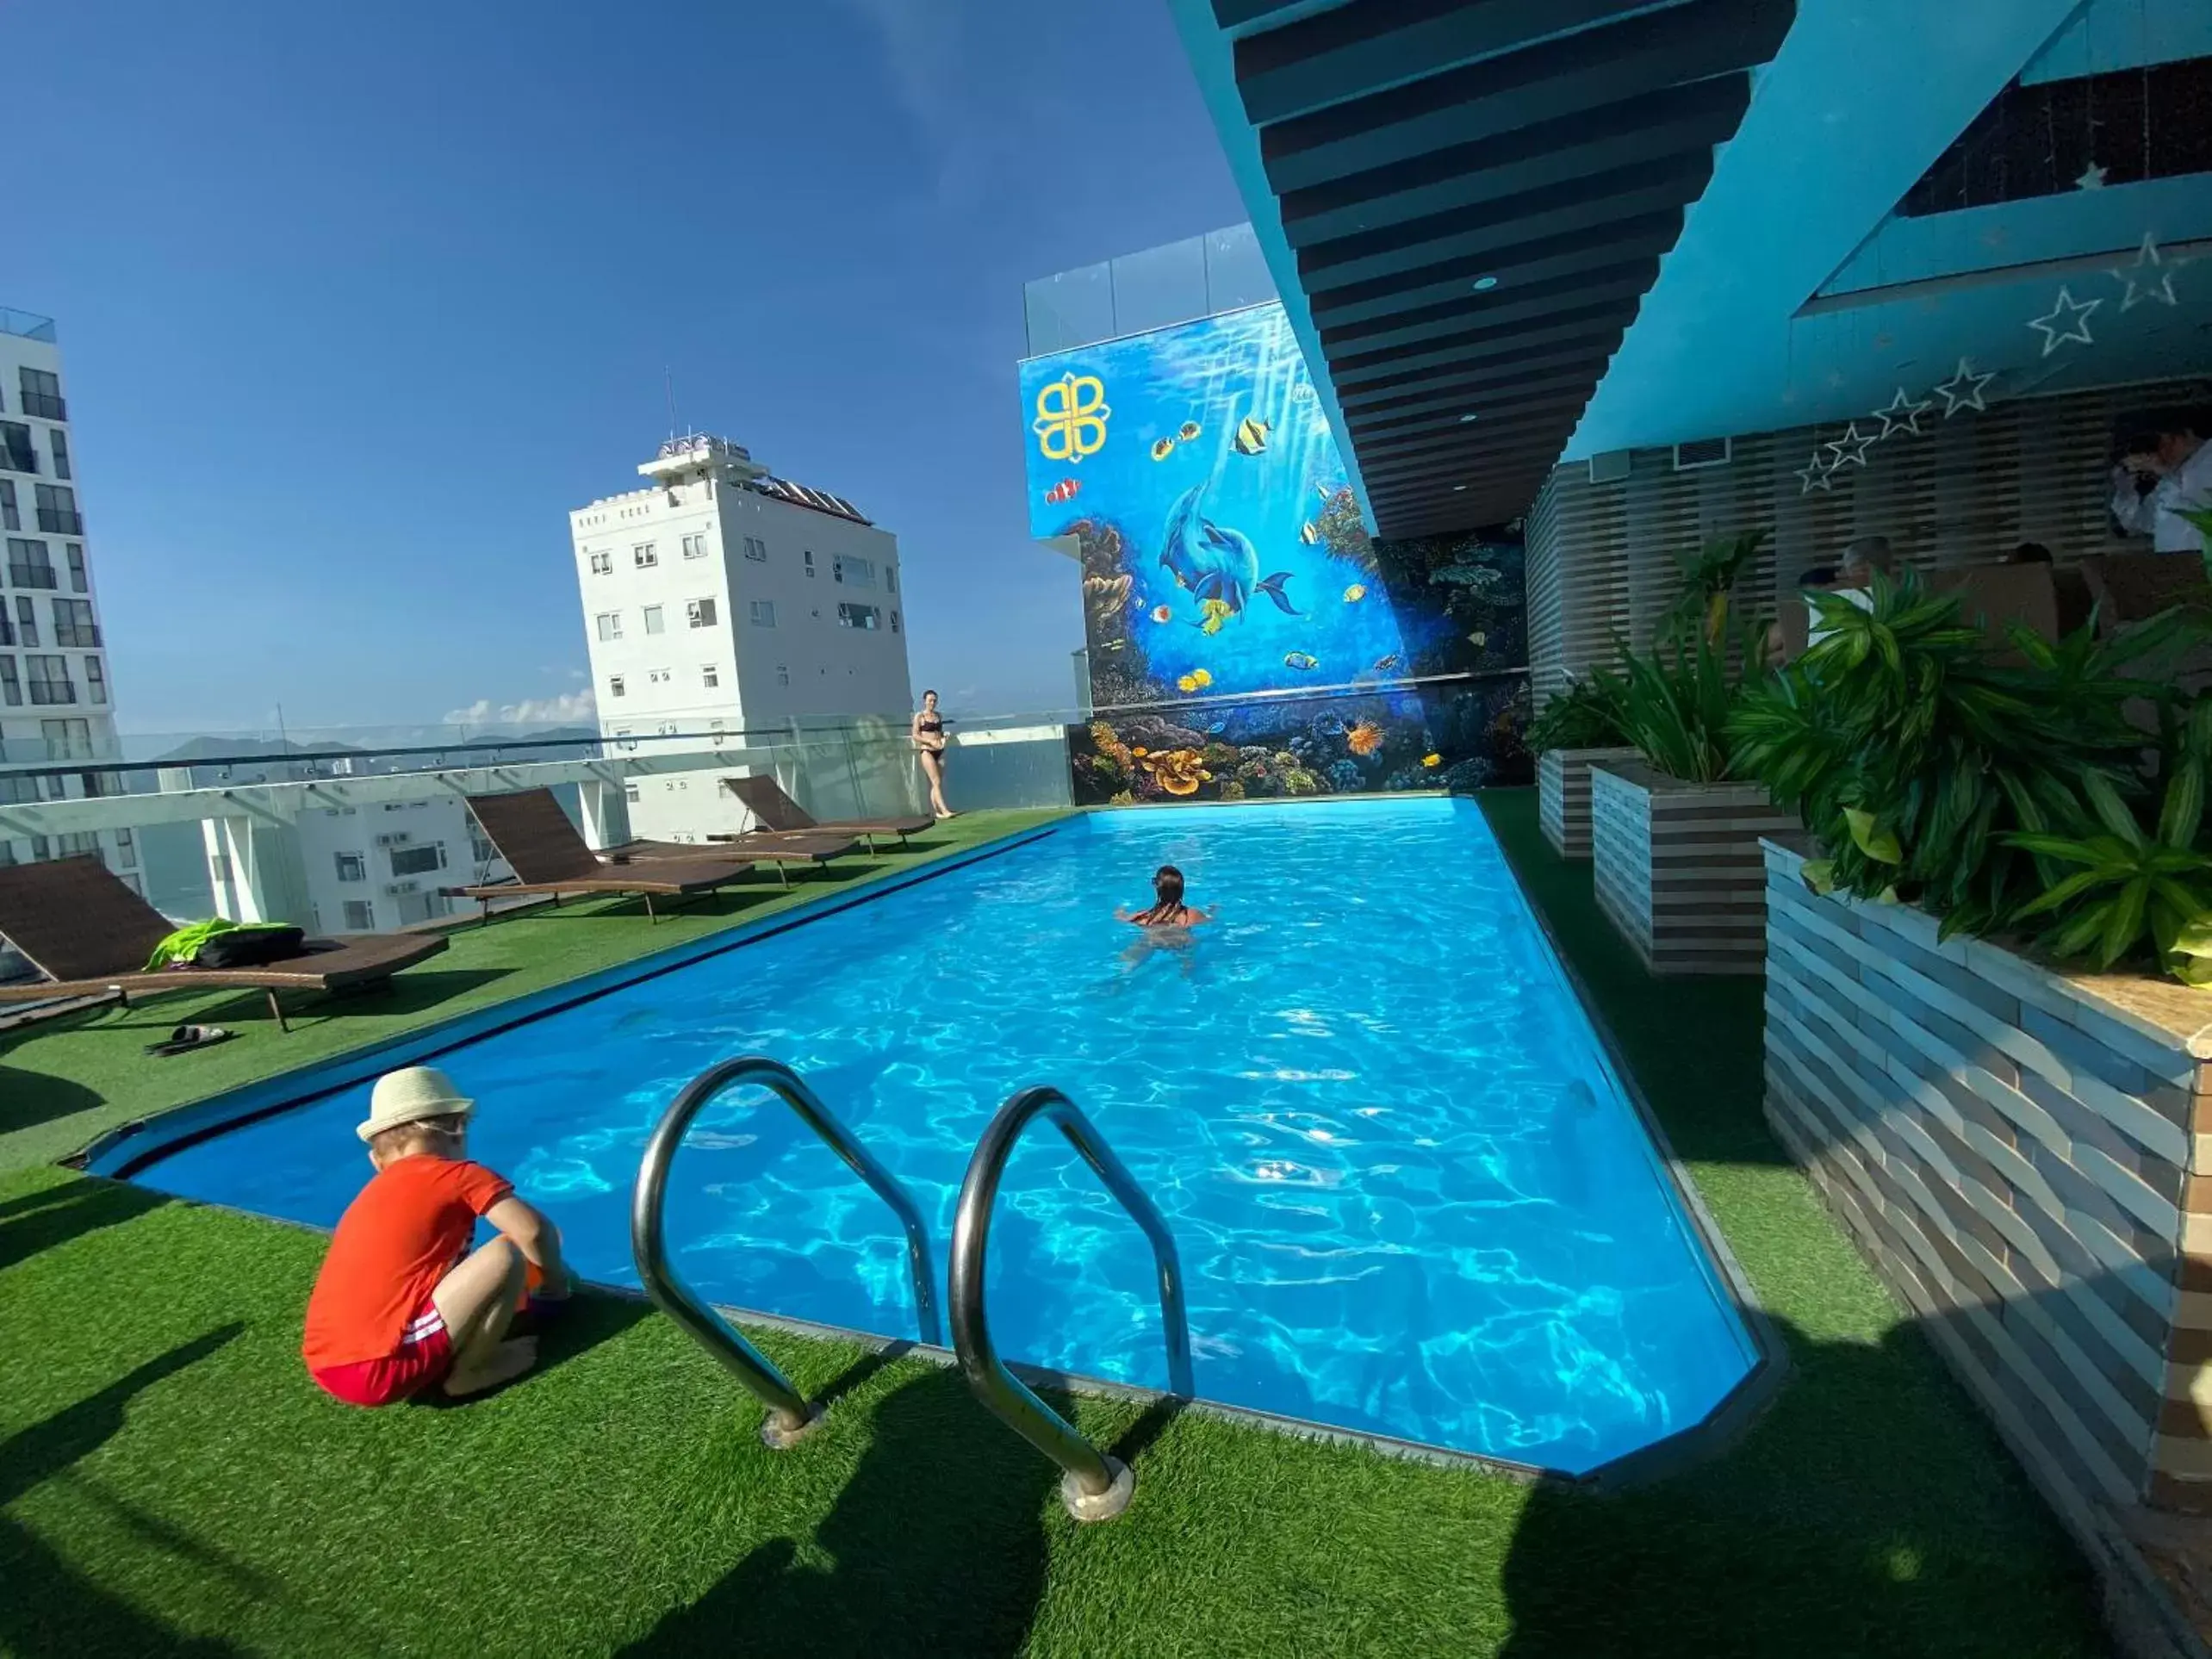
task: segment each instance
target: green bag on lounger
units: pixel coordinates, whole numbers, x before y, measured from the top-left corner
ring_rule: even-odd
[[[297,954],[304,940],[303,929],[289,923],[241,923],[221,918],[213,918],[191,923],[168,935],[155,948],[144,971],[152,973],[179,964],[214,969],[245,967]]]

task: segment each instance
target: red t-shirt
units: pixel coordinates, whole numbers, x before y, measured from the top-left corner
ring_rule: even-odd
[[[407,1327],[427,1303],[432,1290],[468,1251],[477,1217],[512,1193],[510,1182],[476,1163],[415,1154],[394,1162],[377,1172],[342,1216],[308,1305],[302,1353],[311,1370],[396,1355]]]

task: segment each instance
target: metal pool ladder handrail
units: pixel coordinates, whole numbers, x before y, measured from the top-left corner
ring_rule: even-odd
[[[1187,1399],[1194,1393],[1189,1329],[1177,1252],[1167,1221],[1084,1115],[1059,1088],[1042,1084],[1012,1096],[986,1128],[968,1166],[957,1205],[950,1262],[951,1322],[958,1359],[971,1388],[986,1407],[1063,1469],[1062,1501],[1077,1520],[1109,1519],[1127,1507],[1134,1487],[1130,1469],[1095,1445],[1011,1374],[997,1352],[987,1327],[985,1286],[989,1228],[1004,1165],[1029,1122],[1039,1115],[1048,1117],[1146,1235],[1155,1257],[1172,1395]]]
[[[767,1088],[779,1097],[893,1209],[904,1230],[921,1339],[934,1345],[941,1340],[927,1230],[910,1196],[792,1068],[768,1057],[755,1055],[724,1060],[699,1075],[679,1093],[652,1134],[642,1159],[633,1197],[631,1224],[633,1252],[641,1283],[654,1303],[709,1350],[769,1411],[761,1438],[772,1447],[790,1445],[821,1418],[822,1408],[806,1401],[779,1369],[674,1273],[668,1258],[662,1223],[668,1169],[693,1119],[707,1103],[733,1084],[751,1083]]]

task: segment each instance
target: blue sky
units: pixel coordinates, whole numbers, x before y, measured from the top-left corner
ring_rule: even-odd
[[[777,471],[847,495],[900,537],[915,677],[972,713],[1065,705],[1081,628],[1073,567],[1027,539],[1017,371],[1024,279],[1233,222],[1243,214],[1160,0],[832,0],[662,11],[560,3],[329,7],[71,1],[6,12],[17,210],[0,258],[0,302],[58,318],[84,504],[124,729],[142,733],[260,728],[280,703],[291,726],[434,720],[471,704],[542,705],[582,692],[585,657],[564,513],[624,488],[668,426],[662,369],[673,366],[680,423],[735,436]]]

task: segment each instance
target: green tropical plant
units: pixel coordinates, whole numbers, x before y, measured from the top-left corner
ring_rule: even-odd
[[[2212,580],[2212,511],[2195,509],[2180,509],[2180,515],[2199,531],[2204,540],[2203,556],[2208,578]]]
[[[1732,668],[1724,644],[1693,628],[1662,642],[1644,655],[1622,650],[1620,670],[1624,680],[1623,727],[1629,740],[1656,768],[1686,781],[1707,783],[1723,780],[1732,774],[1729,724],[1740,694],[1740,670]],[[1739,663],[1756,664],[1759,630],[1753,629],[1743,639]]]
[[[1679,551],[1675,556],[1683,575],[1683,587],[1667,618],[1663,631],[1671,634],[1696,627],[1708,642],[1718,643],[1725,637],[1734,585],[1767,539],[1769,531],[1763,528],[1743,535],[1711,538],[1694,552]]]
[[[1540,754],[1560,749],[1588,749],[1625,746],[1629,741],[1624,728],[1625,686],[1619,674],[1594,668],[1551,697],[1526,730],[1523,741],[1532,752]]]
[[[2212,862],[2202,851],[2203,775],[2212,762],[2212,714],[2184,703],[2164,665],[2198,626],[2177,612],[2100,641],[2089,627],[2054,644],[2016,626],[2009,641],[2018,662],[1999,662],[1981,631],[1960,624],[1955,600],[1929,595],[1909,574],[1895,583],[1876,577],[1869,610],[1836,596],[1814,596],[1822,639],[1793,664],[1747,689],[1729,725],[1737,772],[1764,782],[1777,804],[1798,811],[1827,855],[1807,867],[1809,879],[1867,898],[1904,898],[1941,916],[1944,932],[1989,932],[2033,923],[2054,955],[2109,963],[2152,949],[2180,978],[2212,971],[2212,934],[2203,898],[2212,893]],[[2129,718],[2131,706],[2158,714],[2157,738]]]

